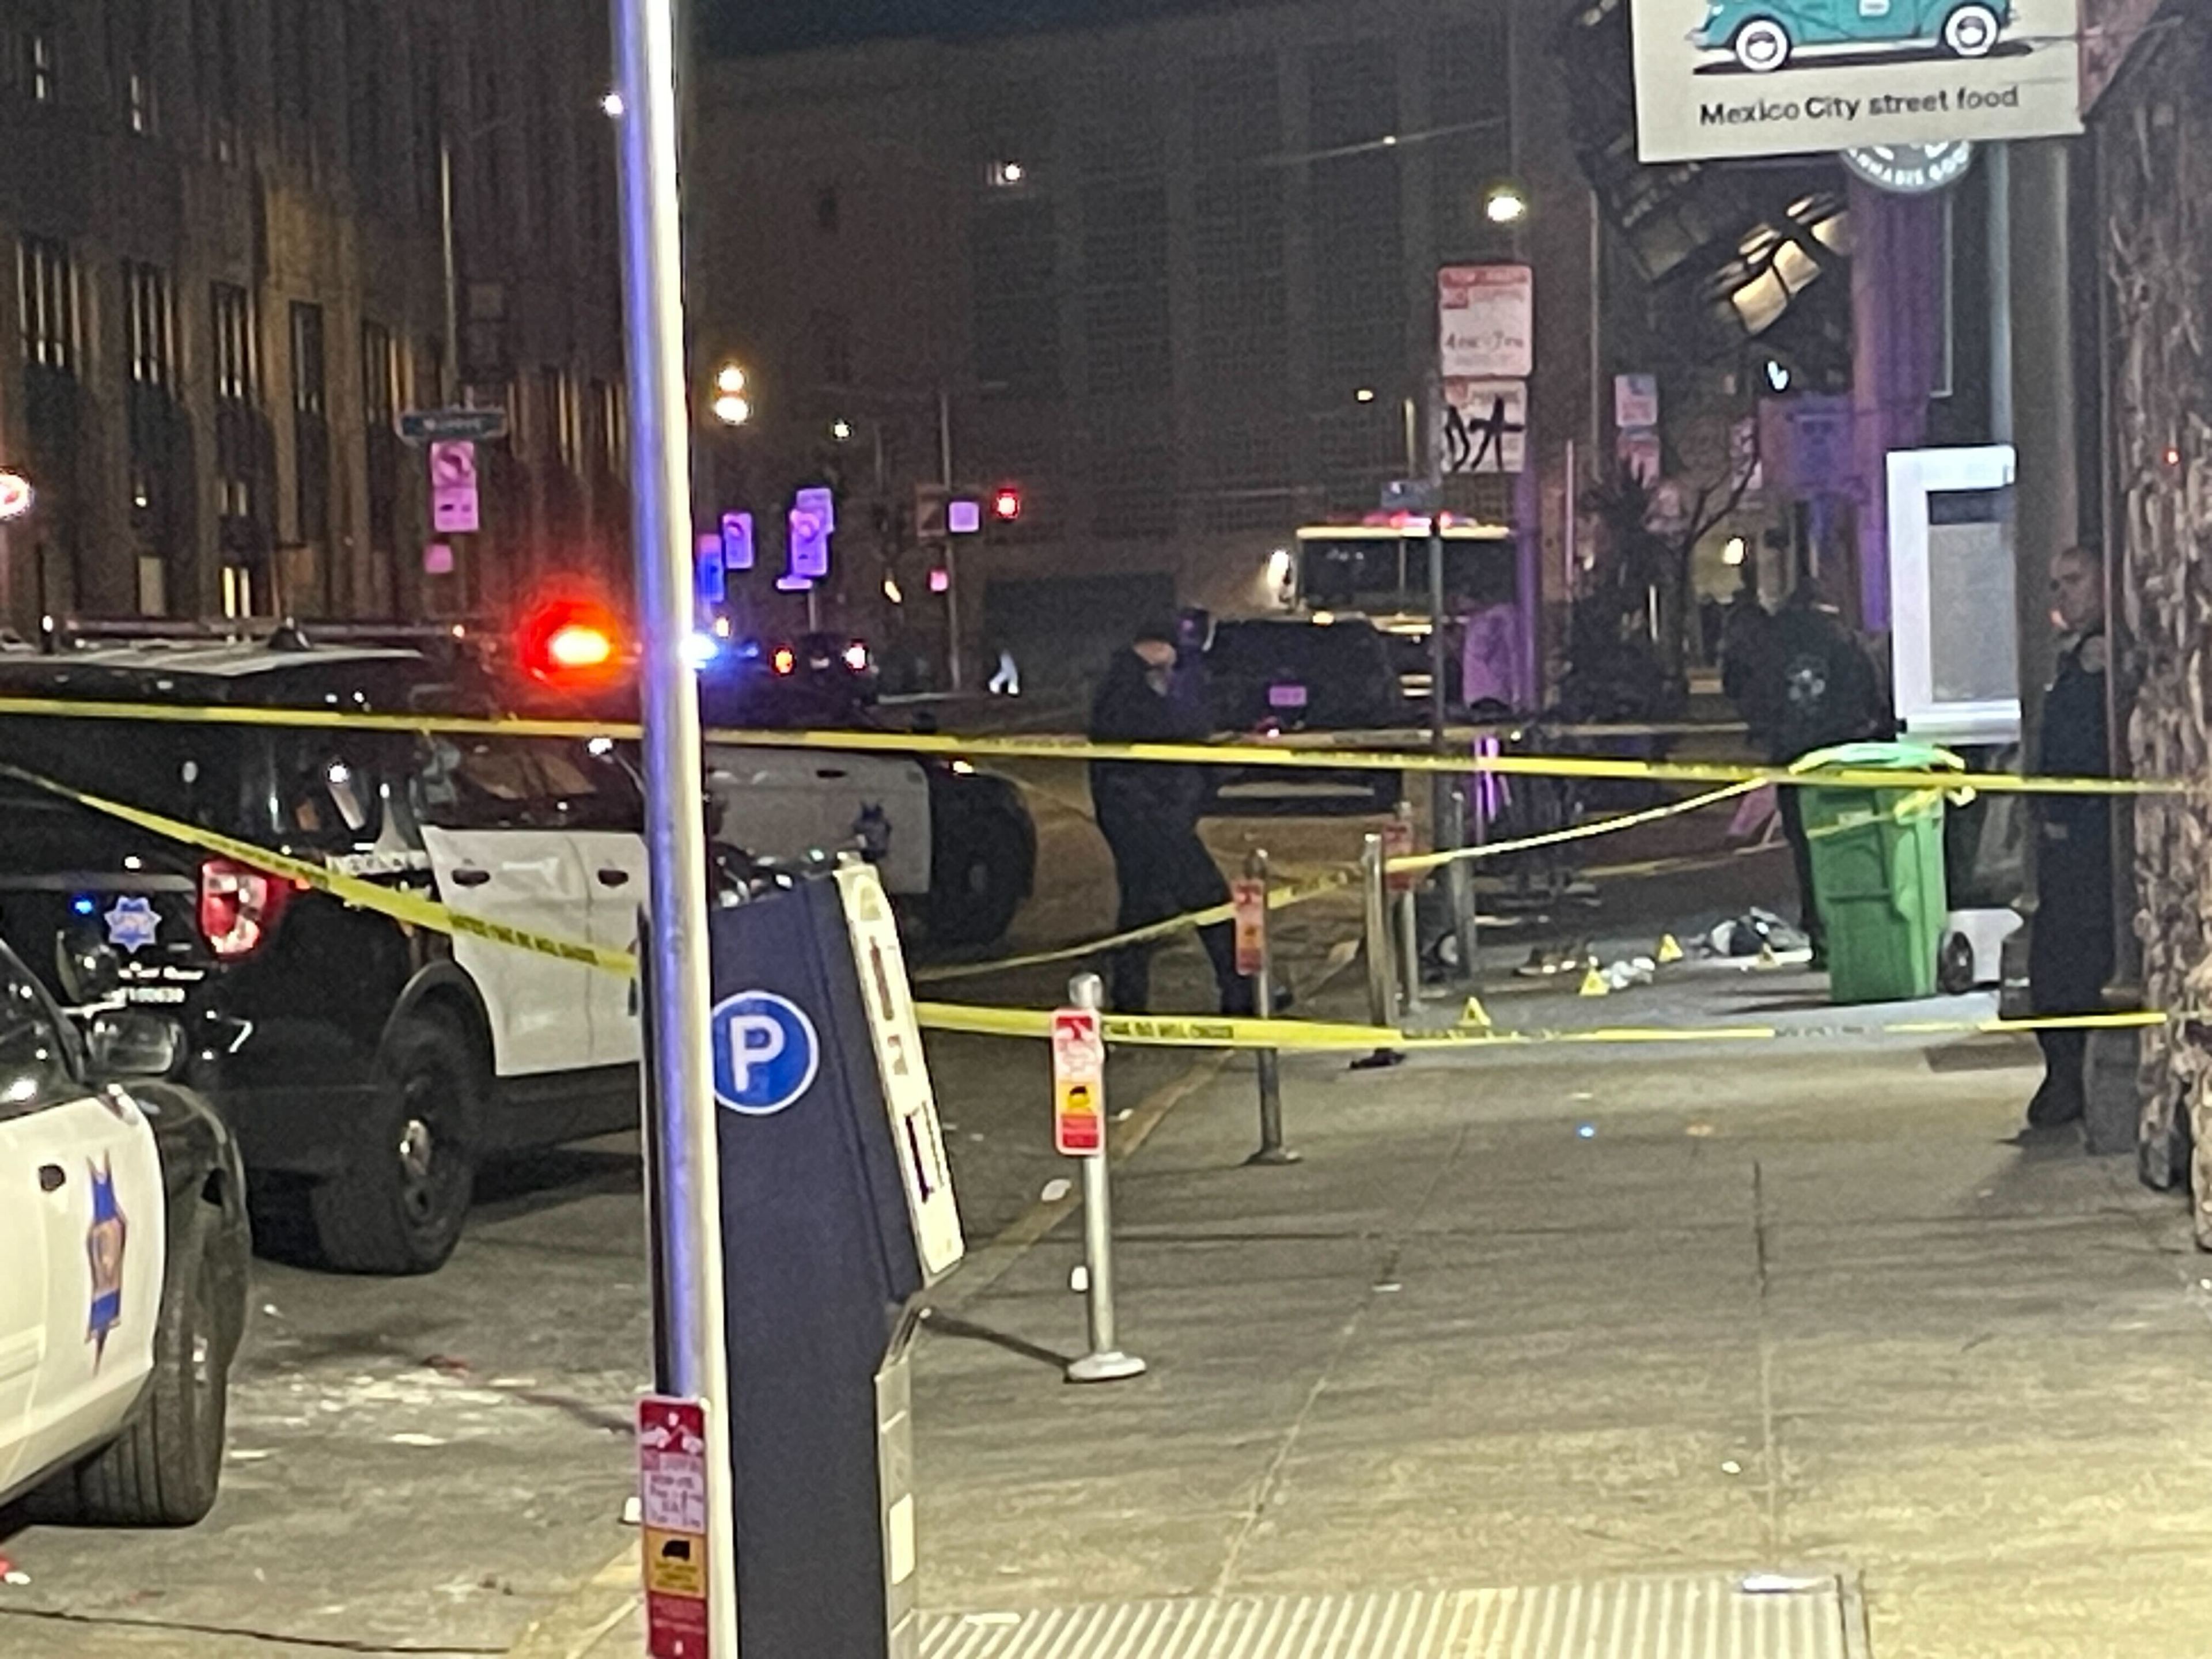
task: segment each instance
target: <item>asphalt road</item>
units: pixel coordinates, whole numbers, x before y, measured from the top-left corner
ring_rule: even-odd
[[[337,1279],[264,1261],[256,1267],[251,1337],[233,1379],[229,1460],[220,1506],[200,1528],[173,1534],[105,1534],[0,1526],[0,1549],[14,1575],[0,1585],[0,1651],[12,1659],[214,1659],[222,1655],[503,1653],[526,1626],[602,1566],[626,1536],[617,1520],[632,1478],[627,1422],[649,1366],[640,1160],[633,1140],[618,1137],[488,1170],[468,1235],[446,1270],[415,1281]],[[1048,1146],[1044,1054],[985,1038],[942,1038],[930,1050],[970,1245],[995,1237],[1066,1173]],[[1012,943],[1018,950],[1097,935],[1112,924],[1112,880],[1075,768],[1041,766],[1024,774],[1040,827],[1042,881]],[[1289,869],[1311,869],[1349,859],[1367,822],[1242,820],[1209,830],[1225,862],[1262,843]],[[1292,983],[1309,994],[1356,925],[1348,894],[1285,915],[1279,946]],[[1193,1056],[1159,1051],[1114,1057],[1109,1110],[1127,1109],[1190,1072]],[[930,989],[928,994],[1046,1006],[1060,999],[1071,963]],[[1162,1007],[1207,1008],[1211,992],[1200,955],[1188,941],[1163,954],[1157,995]]]

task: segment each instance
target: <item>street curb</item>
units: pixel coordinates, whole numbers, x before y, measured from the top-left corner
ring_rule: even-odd
[[[550,1613],[527,1625],[509,1650],[509,1659],[581,1659],[595,1651],[642,1603],[639,1550],[635,1540],[582,1585],[567,1594]]]

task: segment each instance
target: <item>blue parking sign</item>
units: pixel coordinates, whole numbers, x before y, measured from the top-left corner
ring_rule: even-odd
[[[714,1008],[710,1022],[715,1096],[721,1107],[746,1115],[768,1116],[781,1112],[799,1100],[812,1085],[820,1067],[820,1043],[814,1025],[804,1010],[788,999],[765,991],[750,991],[726,999]]]

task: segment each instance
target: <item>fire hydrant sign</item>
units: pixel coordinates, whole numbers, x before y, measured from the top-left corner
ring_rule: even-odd
[[[1410,818],[1395,817],[1385,823],[1381,831],[1386,862],[1412,858],[1416,853],[1414,827]],[[1414,871],[1395,870],[1386,872],[1389,890],[1395,892],[1413,891],[1419,886],[1419,874]]]
[[[1844,151],[1853,148],[2063,136],[2081,131],[2078,0],[1632,0],[1639,154],[1644,162]]]
[[[1099,1156],[1104,1152],[1103,1082],[1105,1052],[1101,1017],[1096,1011],[1067,1006],[1054,1012],[1051,1042],[1054,1079],[1055,1150],[1062,1156]]]
[[[708,1521],[706,1423],[703,1404],[699,1401],[648,1395],[639,1401],[637,1448],[644,1586],[650,1659],[710,1659],[707,1607],[707,1548]]]
[[[1241,878],[1231,882],[1236,971],[1247,978],[1260,973],[1265,963],[1267,888],[1265,882],[1251,878]]]

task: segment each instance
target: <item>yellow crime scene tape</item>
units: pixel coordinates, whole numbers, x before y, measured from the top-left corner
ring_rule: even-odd
[[[1463,1028],[1427,1033],[1351,1023],[1225,1018],[1109,1015],[1103,1022],[1106,1041],[1121,1046],[1340,1052],[1392,1048],[1452,1050],[1559,1044],[1620,1045],[1768,1042],[1848,1035],[1911,1036],[2021,1033],[2043,1030],[2139,1029],[2165,1024],[2174,1016],[2149,1011],[2008,1020],[1900,1020],[1875,1024],[1791,1028],[1747,1025],[1620,1027],[1552,1030]],[[0,774],[176,842],[263,871],[405,924],[544,954],[623,976],[636,975],[636,956],[489,921],[416,894],[382,886],[322,865],[99,796],[2,763]],[[1052,1011],[917,1002],[916,1014],[923,1028],[946,1032],[1042,1040],[1051,1036]]]
[[[1532,849],[1590,839],[1692,812],[1753,791],[1758,784],[1732,785],[1675,803],[1516,839],[1437,853],[1397,857],[1386,861],[1385,871],[1391,874],[1423,874],[1456,862],[1493,859]],[[1164,939],[1183,932],[1233,920],[1234,905],[1222,904],[1081,943],[986,962],[930,966],[916,970],[912,976],[916,983],[940,983],[1060,963]],[[1270,911],[1302,904],[1351,885],[1357,871],[1348,866],[1310,881],[1269,891]]]
[[[2,763],[0,774],[161,836],[327,894],[356,908],[383,915],[404,924],[447,934],[469,936],[632,977],[639,968],[635,955],[508,926],[464,913],[416,893],[385,886],[319,864],[98,796]]]
[[[1108,744],[1073,736],[975,736],[836,730],[779,731],[718,729],[705,733],[710,742],[760,747],[933,755],[964,758],[1123,761],[1178,764],[1571,778],[1685,784],[1953,790],[1969,787],[1978,793],[2136,796],[2201,793],[2212,780],[2124,779],[1850,768],[1806,769],[1723,763],[1680,763],[1552,755],[1426,754],[1355,750],[1318,751],[1253,741],[1217,744]],[[384,714],[345,710],[113,703],[53,698],[0,697],[0,715],[276,726],[299,729],[347,728],[414,733],[632,741],[641,734],[636,723],[568,720]]]

